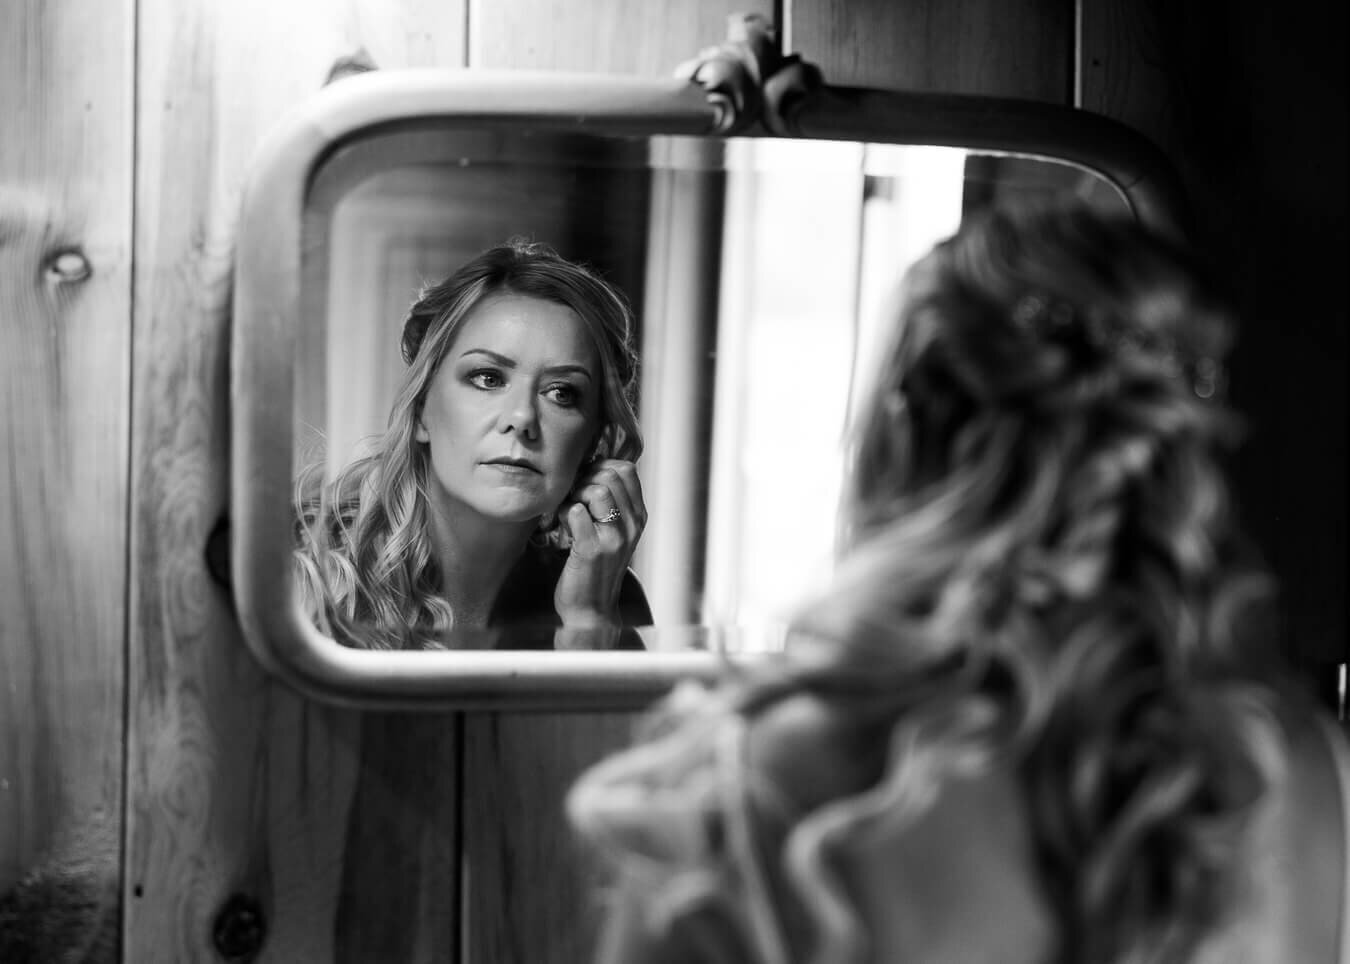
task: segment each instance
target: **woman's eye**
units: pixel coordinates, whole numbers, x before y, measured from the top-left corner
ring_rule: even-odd
[[[555,384],[546,389],[545,394],[556,404],[566,407],[574,407],[579,402],[579,393],[573,386],[566,384]]]
[[[500,373],[494,370],[476,370],[469,374],[468,379],[471,384],[481,389],[493,389],[501,387],[504,383]]]

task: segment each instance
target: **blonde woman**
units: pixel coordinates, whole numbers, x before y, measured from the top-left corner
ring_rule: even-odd
[[[892,340],[854,432],[840,556],[834,581],[800,611],[783,658],[728,671],[720,686],[678,688],[650,721],[640,744],[585,773],[568,800],[573,823],[614,861],[616,879],[599,960],[618,962],[1142,962],[1189,961],[1334,962],[1344,953],[1346,904],[1346,751],[1339,733],[1265,656],[1276,646],[1262,618],[1268,583],[1236,534],[1216,454],[1233,433],[1222,391],[1231,322],[1188,253],[1131,223],[1082,210],[1040,208],[977,215],[907,274]]]
[[[447,646],[448,631],[490,631],[510,648],[553,645],[555,627],[583,631],[567,637],[598,645],[634,645],[636,637],[619,629],[652,622],[644,595],[628,565],[647,518],[635,464],[643,446],[631,400],[636,370],[630,309],[622,295],[591,271],[562,258],[544,244],[513,242],[490,249],[420,295],[404,323],[401,348],[408,366],[383,435],[370,452],[319,488],[312,470],[299,485],[300,538],[297,559],[301,585],[317,626],[349,645],[388,650]]]

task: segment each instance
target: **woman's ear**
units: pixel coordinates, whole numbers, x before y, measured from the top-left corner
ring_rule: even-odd
[[[429,442],[429,433],[424,424],[422,417],[419,415],[415,420],[414,440],[418,442],[423,443]]]

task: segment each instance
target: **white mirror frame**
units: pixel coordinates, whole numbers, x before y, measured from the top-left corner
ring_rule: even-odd
[[[712,676],[732,630],[714,627],[641,629],[651,652],[446,650],[442,651],[368,651],[346,647],[317,631],[305,614],[293,580],[293,437],[296,333],[301,317],[301,244],[304,207],[316,173],[337,147],[376,133],[439,126],[560,130],[601,134],[722,136],[729,133],[960,147],[1072,163],[1115,184],[1141,221],[1179,234],[1183,208],[1178,179],[1159,150],[1132,129],[1096,114],[1029,101],[827,87],[795,63],[754,90],[711,84],[694,69],[689,80],[581,74],[463,70],[378,71],[347,77],[323,89],[262,145],[245,188],[235,266],[231,367],[231,574],[235,603],[249,648],[269,670],[311,698],[342,706],[384,709],[592,710],[642,707],[682,678]]]

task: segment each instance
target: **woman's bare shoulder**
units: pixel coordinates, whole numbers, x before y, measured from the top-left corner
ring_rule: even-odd
[[[952,778],[936,788],[930,807],[901,823],[878,822],[888,829],[851,835],[836,848],[837,867],[848,884],[874,946],[885,952],[876,959],[913,959],[933,962],[1042,961],[1055,940],[1051,912],[1038,887],[1028,823],[1013,767],[997,764],[982,773]],[[832,801],[858,796],[885,780],[891,721],[864,720],[844,702],[801,692],[775,704],[756,717],[751,728],[752,767],[767,771],[807,812]]]
[[[1347,782],[1350,778],[1350,756],[1343,727],[1314,705],[1314,701],[1268,694],[1262,699],[1249,701],[1248,741],[1265,773],[1268,786],[1249,819],[1239,862],[1241,869],[1236,905],[1228,920],[1205,942],[1196,958],[1202,964],[1233,961],[1254,964],[1293,960],[1332,961],[1341,959],[1342,930],[1349,924],[1350,897],[1347,893]]]

